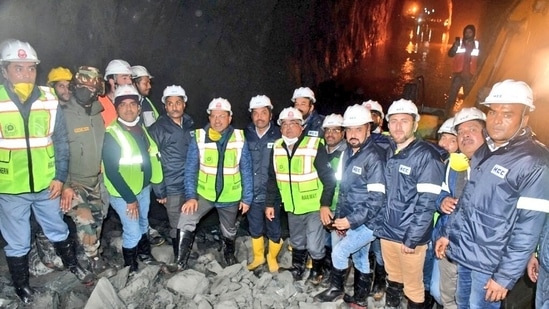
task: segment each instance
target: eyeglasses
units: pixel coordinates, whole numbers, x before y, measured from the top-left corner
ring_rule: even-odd
[[[343,130],[340,128],[327,128],[324,130],[325,134],[336,133],[341,133]]]

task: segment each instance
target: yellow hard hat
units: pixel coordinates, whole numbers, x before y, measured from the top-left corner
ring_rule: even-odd
[[[69,69],[62,67],[59,67],[51,69],[48,75],[48,79],[47,83],[50,85],[53,83],[60,81],[71,81],[73,76],[73,75]]]

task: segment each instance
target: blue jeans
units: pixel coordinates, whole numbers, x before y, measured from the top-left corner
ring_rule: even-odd
[[[371,250],[375,255],[375,257],[377,265],[384,266],[384,262],[382,257],[380,240],[379,238],[375,238],[371,245]]]
[[[486,291],[484,288],[491,278],[491,275],[472,270],[459,264],[458,266],[458,279],[456,295],[456,301],[459,309],[499,309],[501,305],[501,302],[490,302],[485,300]]]
[[[368,256],[370,244],[375,238],[373,235],[373,231],[368,228],[364,225],[361,225],[355,229],[350,229],[347,231],[345,236],[341,237],[339,242],[335,244],[332,250],[332,263],[333,267],[340,270],[348,268],[348,259],[351,255],[355,268],[357,269],[362,273],[370,273],[370,268]]]
[[[430,290],[429,288],[430,293],[436,301],[437,303],[442,304],[440,289],[440,279],[439,260],[436,258],[433,259],[433,264],[431,277],[430,282]]]
[[[122,224],[123,233],[122,236],[122,247],[127,248],[132,248],[136,247],[143,234],[148,233],[148,215],[150,203],[150,185],[143,188],[136,196],[138,204],[139,214],[138,219],[130,219],[127,215],[126,208],[127,210],[127,203],[123,198],[111,196],[110,201],[111,205],[119,216]]]
[[[549,273],[544,267],[540,265],[537,283],[536,300],[536,308],[543,309],[549,309]]]

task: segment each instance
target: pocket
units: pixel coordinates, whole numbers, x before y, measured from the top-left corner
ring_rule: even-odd
[[[306,182],[302,182],[298,183],[299,192],[305,192],[314,191],[318,190],[319,186],[317,181],[308,181]]]
[[[485,245],[491,247],[495,244],[499,244],[503,243],[503,238],[507,235],[504,233],[508,230],[506,220],[500,217],[475,210],[471,218],[473,224],[477,227],[473,234],[475,239],[474,241],[481,245]]]
[[[13,176],[14,172],[13,167],[13,163],[11,160],[11,154],[12,154],[11,150],[3,150],[5,151],[0,151],[0,179],[5,180],[13,180]]]

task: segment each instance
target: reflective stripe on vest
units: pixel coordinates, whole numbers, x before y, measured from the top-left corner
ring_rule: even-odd
[[[15,194],[34,192],[39,192],[47,188],[55,175],[55,163],[53,142],[51,138],[55,127],[55,121],[57,116],[58,100],[48,87],[38,87],[41,93],[40,97],[32,103],[26,103],[31,105],[27,126],[16,104],[12,102],[3,84],[0,88],[0,193]],[[27,148],[30,148],[31,158],[28,157]],[[28,169],[32,166],[32,172]],[[25,131],[27,127],[28,136]]]
[[[475,43],[475,47],[473,49],[470,56],[477,57],[479,56],[479,43],[476,39],[474,42]],[[466,52],[466,49],[463,44],[463,39],[462,41],[461,39],[460,44],[456,52],[456,54],[461,54]]]
[[[202,129],[195,130],[195,136],[199,151],[199,171],[198,178],[197,193],[209,201],[226,202],[231,202],[240,201],[242,194],[242,188],[239,162],[240,161],[244,144],[244,135],[242,130],[235,129],[228,140],[224,154],[223,171],[223,189],[218,198],[216,192],[216,181],[219,156],[216,142],[210,142],[206,143],[206,131]]]

